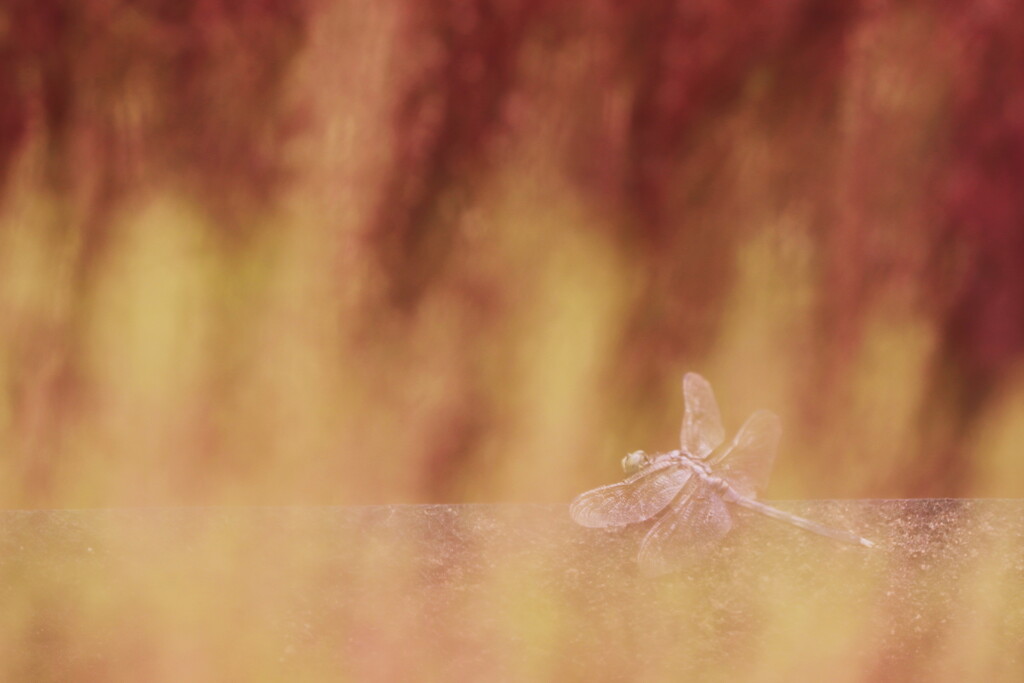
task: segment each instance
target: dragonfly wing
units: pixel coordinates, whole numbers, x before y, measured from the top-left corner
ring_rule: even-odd
[[[570,505],[570,513],[574,521],[583,526],[598,527],[622,526],[646,520],[657,514],[668,505],[691,476],[691,472],[674,462],[659,463],[652,465],[622,482],[601,487],[585,492],[577,497]]]
[[[649,574],[661,574],[678,569],[685,564],[686,559],[695,557],[726,535],[732,527],[732,520],[727,505],[716,491],[699,480],[693,480],[685,489],[666,512],[652,527],[643,540],[638,557],[638,562],[643,572]]]
[[[781,432],[781,423],[777,415],[765,410],[759,410],[750,416],[736,435],[729,447],[709,462],[716,474],[726,480],[737,492],[746,497],[754,497],[765,488],[772,469]]]
[[[724,441],[724,432],[718,407],[710,383],[697,373],[687,373],[683,379],[683,388],[685,409],[681,432],[681,447],[683,451],[696,458],[703,459]]]

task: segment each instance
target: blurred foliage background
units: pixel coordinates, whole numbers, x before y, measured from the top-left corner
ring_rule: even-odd
[[[0,500],[5,507],[212,504],[557,501],[618,477],[618,458],[631,449],[668,450],[677,443],[682,372],[696,370],[713,382],[729,430],[761,406],[779,412],[786,428],[769,497],[1024,496],[1024,365],[1024,6],[1008,2],[665,1],[454,0],[355,2],[306,0],[7,0],[0,8]]]

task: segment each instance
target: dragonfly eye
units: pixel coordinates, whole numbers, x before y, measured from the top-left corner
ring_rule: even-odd
[[[632,474],[646,467],[650,464],[650,458],[644,451],[640,450],[629,453],[621,461],[623,470],[628,474]]]

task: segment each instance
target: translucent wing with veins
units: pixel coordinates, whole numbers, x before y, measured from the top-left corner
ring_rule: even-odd
[[[684,453],[699,459],[704,459],[723,442],[725,434],[717,404],[710,383],[697,373],[687,373],[683,379],[683,389],[685,404],[685,411],[680,435],[681,447]]]
[[[724,479],[743,497],[753,498],[764,490],[770,475],[782,430],[779,417],[770,411],[760,410],[750,416],[736,435],[728,447],[715,454],[708,463],[716,474]]]
[[[690,471],[669,460],[656,460],[650,466],[619,483],[604,486],[582,493],[571,504],[570,513],[575,522],[586,527],[622,526],[647,520],[662,511],[671,501],[691,476]]]
[[[641,569],[647,574],[658,574],[678,568],[683,558],[700,556],[702,546],[715,544],[732,529],[732,520],[727,505],[714,490],[699,479],[693,479],[667,511],[652,527],[641,544],[638,559]]]

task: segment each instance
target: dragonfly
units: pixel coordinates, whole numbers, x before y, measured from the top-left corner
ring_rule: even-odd
[[[727,443],[717,403],[710,384],[699,374],[691,372],[683,377],[684,413],[680,435],[680,449],[651,455],[641,450],[628,453],[621,462],[628,478],[621,482],[599,487],[581,494],[570,505],[570,514],[576,523],[591,528],[615,528],[656,519],[641,542],[637,562],[646,573],[664,573],[678,566],[679,556],[716,543],[731,530],[734,521],[728,505],[736,505],[837,541],[873,548],[875,543],[847,531],[832,528],[769,506],[755,499],[767,484],[782,430],[778,416],[768,410],[758,410],[749,417],[731,441]]]

